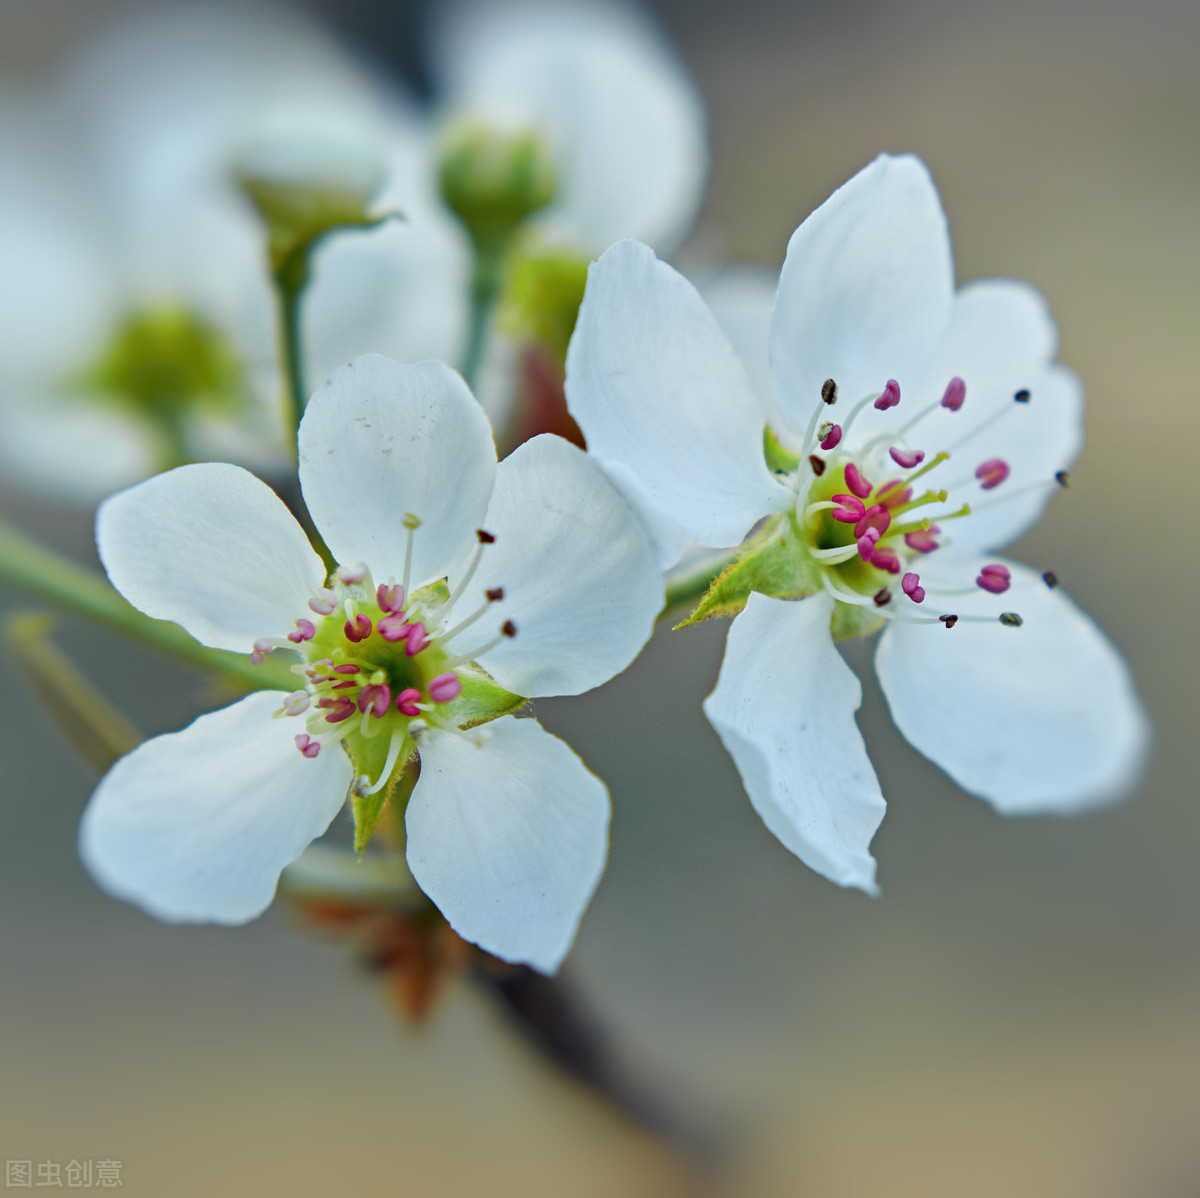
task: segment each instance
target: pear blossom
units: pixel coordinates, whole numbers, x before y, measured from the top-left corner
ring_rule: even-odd
[[[100,885],[165,920],[241,923],[268,907],[281,870],[326,829],[351,792],[357,818],[374,811],[416,759],[420,773],[404,813],[409,870],[456,931],[502,958],[553,971],[564,955],[606,862],[608,791],[569,748],[532,719],[507,715],[533,696],[581,693],[623,670],[648,638],[662,601],[662,575],[639,518],[586,455],[556,437],[539,436],[498,464],[487,419],[458,375],[437,361],[408,366],[368,355],[338,370],[311,398],[299,430],[300,480],[310,514],[337,564],[331,575],[282,501],[253,475],[231,464],[198,464],[171,470],[108,499],[97,513],[97,543],[111,581],[141,612],[176,622],[209,647],[248,652],[256,662],[277,651],[295,655],[296,691],[262,691],[142,745],[113,765],[88,804],[79,833],[82,858]]]
[[[407,360],[453,355],[463,338],[468,259],[464,237],[438,203],[431,178],[432,138],[417,107],[298,12],[285,7],[220,3],[151,5],[123,13],[80,44],[39,87],[0,97],[0,316],[0,461],[23,482],[88,503],[182,458],[229,459],[270,470],[286,460],[279,433],[275,317],[262,223],[235,180],[247,170],[284,183],[308,179],[353,193],[375,212],[400,211],[406,219],[329,238],[317,248],[303,315],[306,369],[318,379],[357,354],[376,349]]]
[[[832,195],[793,233],[778,286],[769,335],[773,396],[764,403],[713,314],[690,284],[635,241],[619,243],[594,264],[568,360],[566,396],[591,450],[643,513],[669,565],[689,541],[715,549],[745,545],[690,618],[734,613],[719,680],[704,709],[741,773],[750,799],[771,831],[812,868],[839,883],[874,892],[876,864],[868,847],[884,813],[884,798],[854,720],[862,689],[835,642],[881,630],[874,665],[896,724],[911,744],[1003,814],[1076,812],[1120,794],[1139,770],[1148,737],[1146,720],[1128,671],[1110,643],[1059,587],[1057,577],[997,556],[994,549],[1021,535],[1062,487],[1082,441],[1083,392],[1077,376],[1054,361],[1057,337],[1044,300],[1024,283],[1001,279],[975,281],[956,291],[945,216],[929,174],[917,158],[881,156]],[[742,323],[741,343],[760,341]]]
[[[674,247],[688,231],[699,207],[708,170],[706,120],[702,98],[670,47],[644,14],[629,4],[530,0],[501,3],[475,1],[441,6],[433,40],[433,71],[438,84],[441,119],[448,124],[475,123],[502,131],[529,130],[546,140],[556,176],[555,202],[534,222],[542,238],[589,255],[598,253],[620,237],[636,237],[665,250]]]

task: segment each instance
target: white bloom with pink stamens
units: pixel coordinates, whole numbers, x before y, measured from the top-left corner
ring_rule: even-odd
[[[769,336],[773,396],[759,397],[723,331],[691,285],[637,242],[621,242],[594,264],[568,359],[566,396],[590,448],[645,516],[669,565],[688,541],[715,548],[736,546],[761,523],[738,562],[716,582],[694,615],[736,611],[719,682],[704,708],[741,772],[752,801],[771,830],[809,865],[840,883],[874,891],[875,862],[867,847],[884,813],[883,798],[854,721],[861,687],[834,647],[835,640],[882,629],[876,669],[900,731],[966,788],[1008,813],[1075,811],[1121,792],[1139,769],[1147,739],[1146,720],[1125,666],[1103,635],[1056,587],[1057,579],[990,556],[1036,521],[1082,444],[1082,389],[1074,373],[1055,363],[1056,333],[1041,296],[1021,282],[984,279],[956,291],[945,217],[927,169],[915,157],[880,157],[836,192],[794,232],[779,282]]]
[[[141,746],[114,765],[91,800],[81,826],[81,854],[101,885],[166,920],[244,923],[269,905],[281,870],[326,828],[351,791],[362,800],[393,783],[415,752],[421,770],[406,811],[408,863],[417,882],[460,934],[499,956],[551,972],[562,960],[605,864],[609,810],[607,790],[570,749],[533,721],[506,715],[530,697],[584,692],[624,669],[648,638],[662,600],[662,575],[639,518],[586,455],[554,436],[535,437],[498,465],[488,422],[459,376],[438,362],[406,366],[372,355],[336,371],[309,403],[299,433],[301,485],[314,522],[339,565],[331,575],[284,504],[266,485],[239,467],[215,464],[181,467],[121,493],[101,506],[97,523],[98,548],[114,585],[143,613],[175,621],[208,646],[264,656],[279,649],[298,654],[296,692],[260,692]]]

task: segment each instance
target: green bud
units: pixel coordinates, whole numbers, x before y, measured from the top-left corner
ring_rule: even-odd
[[[340,228],[373,228],[382,218],[366,211],[382,182],[382,166],[371,153],[340,144],[330,145],[309,141],[278,140],[247,157],[234,174],[237,182],[263,219],[268,229],[268,252],[272,271],[276,276],[290,268],[300,272],[299,284],[307,267],[307,253],[324,234]]]
[[[480,253],[499,253],[528,217],[550,203],[555,195],[557,183],[548,147],[540,136],[533,131],[505,132],[477,123],[463,123],[450,130],[444,141],[439,170],[441,196],[470,233]]]

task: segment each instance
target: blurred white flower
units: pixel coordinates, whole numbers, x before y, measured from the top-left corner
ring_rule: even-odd
[[[714,585],[696,614],[735,614],[718,686],[704,705],[768,827],[811,867],[842,884],[874,890],[875,863],[867,848],[884,812],[883,798],[854,721],[862,690],[833,641],[885,627],[874,662],[899,730],[962,785],[1006,813],[1071,812],[1114,796],[1130,784],[1145,755],[1147,723],[1125,665],[1095,625],[1045,576],[989,555],[1035,522],[1081,446],[1083,397],[1077,376],[1054,362],[1056,333],[1043,299],[1027,285],[1009,280],[979,280],[956,292],[944,212],[926,169],[916,158],[882,156],[837,191],[794,232],[780,280],[769,333],[773,402],[764,404],[718,323],[692,286],[636,241],[616,245],[593,266],[567,366],[567,397],[592,451],[643,511],[669,564],[689,540],[709,547],[733,547],[765,519],[737,562]],[[757,289],[751,279],[725,308],[743,345],[767,339],[752,328]]]
[[[119,761],[101,782],[81,823],[81,854],[101,885],[166,920],[244,923],[270,904],[280,871],[331,823],[353,780],[356,801],[384,795],[416,751],[421,770],[406,811],[408,863],[416,880],[459,933],[501,957],[551,971],[561,962],[605,864],[609,812],[607,791],[567,746],[531,720],[503,715],[533,696],[582,693],[624,669],[648,639],[662,601],[662,576],[640,520],[587,455],[556,437],[535,438],[497,465],[490,427],[460,376],[436,361],[409,367],[371,355],[336,371],[308,404],[299,436],[301,485],[314,521],[340,566],[330,577],[299,526],[270,488],[237,466],[202,463],[167,472],[105,501],[97,518],[97,546],[113,583],[140,611],[177,622],[208,646],[263,655],[277,648],[300,653],[301,691],[256,693],[175,733],[150,740]]]
[[[305,310],[306,366],[314,378],[370,349],[409,359],[455,355],[464,336],[465,242],[434,196],[426,121],[407,99],[291,9],[258,5],[195,3],[153,6],[126,13],[81,46],[39,96],[10,96],[0,119],[0,317],[0,450],[7,467],[28,481],[89,500],[151,472],[172,456],[162,437],[162,410],[183,410],[176,433],[190,454],[265,463],[284,457],[273,409],[279,389],[273,308],[261,222],[233,180],[238,169],[311,172],[357,185],[380,180],[372,208],[401,210],[407,219],[367,232],[344,233],[319,247]]]

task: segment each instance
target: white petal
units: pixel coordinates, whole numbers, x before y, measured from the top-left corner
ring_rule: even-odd
[[[956,413],[938,406],[907,433],[908,445],[925,451],[927,458],[940,451],[951,451],[951,460],[927,479],[932,486],[967,480],[950,494],[952,508],[969,501],[973,510],[972,518],[954,522],[953,551],[982,552],[1010,542],[1036,521],[1055,490],[1054,474],[1071,466],[1083,441],[1083,387],[1072,371],[1052,364],[1058,337],[1044,298],[1031,286],[1011,279],[989,279],[970,283],[957,293],[946,341],[937,354],[922,393],[914,397],[916,412],[937,405],[951,377],[958,375],[966,382],[966,401]],[[995,457],[1007,461],[1013,473],[998,489],[984,493],[972,476],[976,466]],[[1007,497],[1036,482],[1045,486],[1012,500]],[[1016,402],[1015,394],[1027,390],[1029,402]]]
[[[525,443],[500,464],[485,527],[497,538],[484,552],[473,590],[460,600],[462,610],[469,612],[485,601],[484,588],[504,587],[504,596],[469,636],[491,638],[499,624],[511,619],[519,630],[478,659],[505,688],[527,697],[581,693],[608,680],[631,662],[650,636],[663,600],[663,581],[655,550],[639,517],[589,457],[559,437],[544,434]]]
[[[777,399],[794,424],[803,430],[827,377],[836,380],[840,398],[836,412],[845,416],[851,404],[882,391],[889,377],[899,381],[902,397],[920,386],[949,321],[953,288],[953,268],[944,212],[926,168],[916,157],[882,155],[841,187],[800,225],[789,242],[771,331],[771,360]],[[868,436],[882,416],[895,417],[867,407],[857,424]]]
[[[284,696],[281,692],[258,692],[231,706],[203,716],[182,731],[152,738],[118,761],[99,784],[82,818],[79,847],[82,859],[101,887],[166,921],[242,923],[260,914],[271,902],[281,870],[326,829],[343,802],[354,773],[347,757],[335,746],[308,760],[295,749],[298,720],[271,718]]]
[[[459,374],[436,360],[407,366],[377,355],[366,355],[337,370],[312,396],[299,429],[300,482],[314,521],[336,559],[343,564],[366,562],[379,580],[402,577],[407,537],[402,517],[411,512],[422,521],[413,538],[411,583],[418,586],[444,576],[470,553],[482,524],[495,477],[496,455],[489,423]]]
[[[876,654],[876,669],[897,726],[911,744],[947,771],[960,785],[1006,814],[1067,813],[1113,798],[1128,789],[1142,765],[1148,738],[1147,721],[1126,666],[1110,642],[1059,588],[1052,591],[1029,569],[1008,561],[1013,580],[1010,591],[995,597],[984,592],[954,600],[959,613],[1019,612],[1024,622],[1020,628],[961,622],[949,631],[941,626],[893,625],[883,635]],[[973,577],[982,561],[963,574]]]
[[[737,264],[722,268],[709,275],[695,279],[698,292],[711,311],[745,367],[755,394],[768,422],[779,438],[788,443],[800,441],[803,428],[792,430],[775,399],[769,356],[771,322],[778,283],[778,271],[768,266],[756,264]]]
[[[634,236],[663,247],[678,240],[691,224],[700,202],[709,161],[702,99],[669,48],[640,14],[618,3],[543,3],[478,3],[458,5],[437,40],[447,105],[468,117],[505,127],[532,126],[549,140],[558,179],[558,198],[542,223],[551,233],[596,254],[618,238]]]
[[[284,504],[269,487],[241,468],[220,463],[185,466],[152,478],[103,502],[97,514],[98,552],[115,587],[137,608],[152,617],[174,621],[207,646],[248,653],[257,638],[284,635],[297,617],[308,615],[307,600],[325,580],[325,566]]]
[[[791,494],[774,479],[763,460],[764,415],[738,358],[693,286],[639,243],[627,240],[611,248],[589,270],[588,284],[567,359],[566,393],[570,410],[584,432],[591,452],[613,471],[619,485],[632,474],[653,517],[652,533],[663,543],[665,560],[674,560],[686,539],[716,548],[738,544],[755,521],[788,505]]]
[[[408,862],[416,880],[460,935],[507,961],[527,963],[548,974],[556,970],[569,948],[580,920],[603,871],[607,852],[609,812],[608,791],[564,742],[545,732],[535,720],[503,717],[468,735],[434,734],[420,749],[421,773],[407,810]]]
[[[876,893],[875,864],[868,846],[885,813],[885,804],[853,716],[861,702],[861,686],[834,646],[829,629],[833,602],[822,595],[800,601],[778,600],[755,593],[731,627],[718,684],[703,708],[736,764],[753,805],[769,829],[806,864],[838,884]]]

